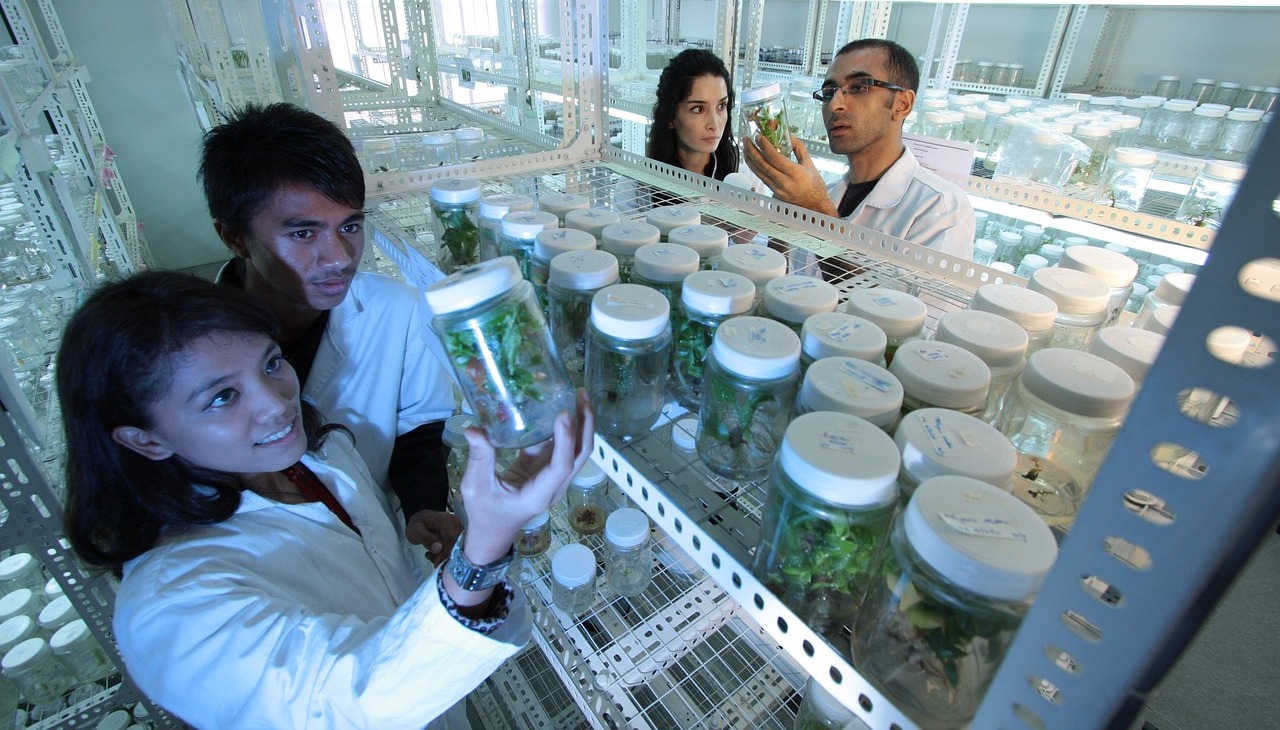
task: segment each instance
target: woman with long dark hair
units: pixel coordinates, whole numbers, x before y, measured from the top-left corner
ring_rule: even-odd
[[[722,181],[728,174],[739,171],[739,153],[730,128],[733,117],[735,98],[730,73],[721,59],[709,51],[689,48],[675,56],[663,71],[659,79],[646,151],[646,157]]]

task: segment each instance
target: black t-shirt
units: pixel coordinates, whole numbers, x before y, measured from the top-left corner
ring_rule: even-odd
[[[838,206],[838,217],[845,218],[852,214],[866,197],[867,197],[878,182],[879,178],[875,180],[854,184],[849,184]]]

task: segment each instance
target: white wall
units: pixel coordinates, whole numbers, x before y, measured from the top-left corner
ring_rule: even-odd
[[[196,176],[202,131],[190,98],[180,81],[176,43],[164,9],[168,1],[100,0],[58,0],[56,7],[77,64],[87,66],[91,79],[88,90],[108,144],[116,154],[116,162],[158,267],[185,268],[228,258],[227,250],[214,233]]]

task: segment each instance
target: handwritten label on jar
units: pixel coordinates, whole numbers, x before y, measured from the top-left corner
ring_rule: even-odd
[[[1082,357],[1073,359],[1070,366],[1072,371],[1082,374],[1090,379],[1109,383],[1115,380],[1115,371],[1108,371],[1098,367],[1098,362],[1091,362],[1089,358]]]
[[[812,281],[803,281],[784,285],[776,287],[776,292],[784,294],[789,294],[811,289],[817,286],[818,282]]]
[[[891,382],[885,379],[877,377],[873,374],[860,369],[845,361],[841,366],[841,371],[845,374],[872,388],[882,392],[887,392],[891,390],[893,386]]]
[[[941,350],[935,349],[920,349],[918,352],[919,356],[926,361],[931,362],[936,362],[949,359],[950,356]]]
[[[843,323],[824,333],[824,336],[831,340],[838,342],[843,342],[848,340],[857,334],[858,330],[862,328],[862,325],[858,324]]]
[[[824,431],[819,445],[821,449],[828,450],[839,451],[850,455],[859,453],[859,439],[850,435],[829,431]]]
[[[939,515],[951,528],[963,534],[982,537],[987,537],[1012,540],[1024,543],[1028,541],[1028,535],[1006,519],[989,517],[957,514],[947,512]]]
[[[731,278],[727,277],[723,277],[714,280],[715,283],[727,290],[737,289],[739,285],[738,282]]]
[[[767,328],[763,327],[755,327],[753,328],[748,328],[747,334],[749,342],[756,343],[766,343],[769,341]]]
[[[655,302],[641,298],[637,298],[617,295],[609,292],[606,296],[606,302],[611,305],[635,309],[654,309]]]
[[[871,303],[883,308],[892,307],[896,305],[896,301],[892,298],[887,296],[878,296],[871,299]]]
[[[751,257],[759,261],[765,260],[767,254],[762,250],[757,250],[753,247],[743,251],[743,254]]]

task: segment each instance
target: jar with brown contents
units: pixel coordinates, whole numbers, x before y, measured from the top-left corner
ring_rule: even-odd
[[[608,514],[607,499],[607,475],[593,462],[587,462],[573,479],[568,489],[566,497],[569,509],[568,519],[572,529],[580,535],[594,535],[603,531]]]

